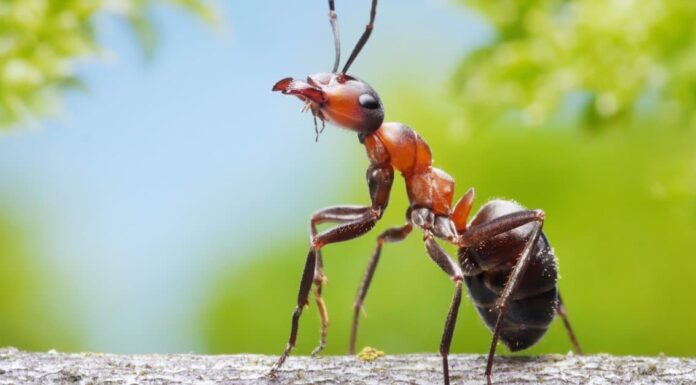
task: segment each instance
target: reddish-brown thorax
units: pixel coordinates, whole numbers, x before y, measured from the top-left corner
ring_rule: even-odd
[[[389,165],[401,172],[405,180],[408,196],[412,207],[418,206],[431,208],[434,213],[438,215],[450,216],[454,189],[454,181],[451,176],[439,169],[432,167],[432,158],[430,149],[426,142],[412,129],[400,123],[384,123],[379,129],[364,137],[364,143],[368,156],[373,164],[380,165]]]

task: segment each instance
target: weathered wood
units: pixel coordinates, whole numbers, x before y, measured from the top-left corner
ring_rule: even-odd
[[[268,370],[276,357],[259,355],[231,355],[211,356],[187,354],[174,354],[122,355],[95,353],[68,354],[55,352],[41,353],[29,353],[11,349],[0,349],[0,384],[113,384],[315,384],[441,384],[441,361],[437,354],[388,355],[371,362],[364,362],[352,356],[333,356],[314,359],[306,357],[291,356],[274,381],[267,377]],[[610,356],[605,355],[576,356],[572,355],[549,355],[533,357],[497,357],[493,381],[500,384],[696,384],[696,358]],[[485,357],[481,355],[452,355],[450,361],[453,384],[484,384]]]

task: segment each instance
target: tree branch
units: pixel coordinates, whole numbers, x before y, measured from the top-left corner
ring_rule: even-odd
[[[68,354],[55,352],[41,353],[29,353],[10,348],[0,350],[0,384],[147,384],[305,384],[442,384],[441,359],[437,354],[388,355],[371,362],[364,362],[353,356],[333,356],[316,359],[294,356],[290,357],[274,381],[266,376],[276,356],[242,355],[210,356],[186,354],[158,355],[122,355],[95,353]],[[532,357],[497,357],[494,368],[493,382],[499,384],[696,384],[696,359],[664,357],[621,357],[606,355],[579,356],[548,355]],[[450,362],[453,384],[484,384],[485,357],[481,355],[451,355]]]

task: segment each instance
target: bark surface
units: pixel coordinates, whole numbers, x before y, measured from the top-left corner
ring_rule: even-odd
[[[441,358],[435,354],[387,355],[370,362],[363,361],[353,356],[331,356],[315,359],[292,355],[274,380],[266,375],[276,357],[259,355],[229,355],[211,356],[187,354],[172,354],[124,355],[93,353],[31,353],[10,349],[0,349],[0,384],[95,384],[207,384],[442,384]],[[611,356],[603,355],[575,356],[570,354],[529,357],[496,357],[493,378],[494,384],[696,384],[696,358]],[[450,361],[452,384],[484,384],[485,357],[481,355],[451,355]]]

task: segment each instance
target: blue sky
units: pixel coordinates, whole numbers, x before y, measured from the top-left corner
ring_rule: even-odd
[[[156,8],[155,18],[161,39],[152,61],[145,60],[133,37],[121,21],[107,15],[100,20],[99,39],[107,49],[102,58],[92,59],[79,66],[89,90],[67,94],[64,109],[57,118],[35,121],[30,127],[0,135],[0,206],[13,205],[10,209],[29,223],[43,264],[64,280],[75,293],[88,350],[117,352],[192,351],[202,348],[194,324],[210,280],[220,268],[244,262],[245,255],[266,243],[270,233],[275,241],[284,238],[287,226],[303,223],[313,210],[334,202],[344,182],[340,175],[354,174],[349,160],[363,153],[353,138],[329,128],[316,144],[310,116],[299,114],[300,104],[269,92],[278,79],[329,70],[333,61],[332,41],[325,2],[257,1],[250,2],[219,2],[224,25],[217,29],[207,27],[178,10],[166,7]],[[459,57],[487,37],[484,24],[460,7],[445,1],[413,1],[381,0],[376,31],[351,71],[379,90],[398,83],[416,81],[443,85]],[[337,1],[345,57],[363,29],[368,16],[369,1]],[[235,261],[215,252],[222,249],[235,250]]]

